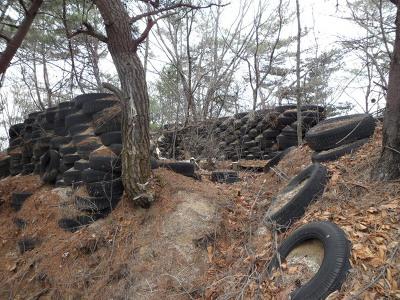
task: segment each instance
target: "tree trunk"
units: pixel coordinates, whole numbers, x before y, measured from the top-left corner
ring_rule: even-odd
[[[122,160],[123,170],[122,177],[125,191],[131,200],[144,193],[143,186],[148,180],[151,174],[150,166],[149,139],[149,99],[143,66],[136,52],[137,46],[133,39],[129,16],[122,1],[118,0],[97,0],[95,2],[103,18],[108,38],[108,48],[111,54],[119,76],[124,99],[122,105],[123,118],[122,131],[123,143]]]
[[[383,139],[381,157],[371,173],[374,179],[385,180],[392,180],[400,177],[400,97],[400,1],[397,5],[396,32],[396,37],[389,75],[387,102],[383,127]]]
[[[298,145],[301,145],[302,141],[302,125],[301,104],[301,100],[300,80],[300,76],[301,42],[301,32],[300,13],[300,9],[299,0],[296,0],[296,5],[297,23],[298,27],[297,42],[296,64],[296,87],[297,109],[297,133]]]
[[[1,53],[0,58],[0,74],[5,73],[12,59],[21,45],[25,37],[28,32],[33,21],[36,16],[39,9],[43,2],[43,0],[33,0],[22,22],[19,26],[17,31],[15,34],[7,44],[6,49]]]

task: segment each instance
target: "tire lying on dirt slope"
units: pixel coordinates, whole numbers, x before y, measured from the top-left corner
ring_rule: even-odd
[[[283,190],[279,192],[277,196],[273,199],[269,208],[265,215],[264,223],[275,223],[284,230],[295,220],[303,215],[307,206],[314,200],[323,193],[326,184],[328,180],[327,170],[322,164],[314,163],[309,166],[292,179]]]
[[[40,159],[40,173],[42,181],[50,184],[55,183],[60,165],[60,157],[58,152],[54,150],[48,150]]]
[[[264,167],[264,172],[268,172],[271,168],[277,165],[280,161],[281,160],[291,151],[295,149],[296,147],[293,146],[293,147],[288,148],[283,151],[282,151],[277,154],[271,159],[270,159]]]
[[[365,139],[359,140],[352,143],[340,146],[336,148],[331,149],[319,152],[314,152],[312,155],[312,162],[322,162],[335,160],[339,158],[344,155],[349,154],[355,151],[363,145],[367,143],[370,140],[367,138]]]
[[[291,292],[290,299],[297,300],[303,299],[314,300],[324,299],[330,294],[340,288],[346,278],[350,265],[349,259],[350,255],[350,243],[347,239],[345,233],[336,225],[330,222],[325,221],[306,224],[295,231],[287,238],[283,242],[278,249],[279,256],[281,261],[287,263],[288,269],[294,266],[298,273],[289,275],[293,281],[296,276],[295,283]],[[268,275],[274,274],[279,267],[279,262],[278,255],[275,255],[267,268]],[[283,277],[287,271],[282,270]]]
[[[158,167],[168,169],[176,173],[189,177],[194,177],[195,175],[194,170],[195,172],[195,168],[193,164],[186,162],[170,162],[158,161]]]
[[[344,116],[325,120],[309,130],[305,135],[305,139],[310,147],[311,148],[316,151],[320,151],[338,147],[345,144],[348,144],[357,140],[372,136],[375,128],[375,120],[371,115],[365,114],[358,114],[354,115]]]

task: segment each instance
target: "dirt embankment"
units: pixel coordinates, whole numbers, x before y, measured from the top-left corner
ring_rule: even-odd
[[[60,218],[75,213],[69,189],[55,189],[41,184],[36,176],[10,177],[0,181],[1,204],[0,209],[0,299],[112,299],[212,299],[247,298],[281,299],[282,287],[263,277],[263,271],[283,239],[302,224],[317,220],[330,220],[343,228],[352,244],[352,269],[342,289],[330,298],[335,299],[348,299],[352,297],[364,299],[395,299],[399,297],[400,275],[399,243],[400,221],[400,181],[382,183],[369,180],[369,172],[379,156],[381,133],[379,127],[373,139],[356,153],[327,164],[331,178],[322,197],[308,208],[305,216],[298,221],[284,234],[273,234],[262,225],[263,216],[272,199],[287,181],[270,170],[269,174],[241,172],[242,181],[231,185],[211,183],[206,176],[200,181],[178,175],[166,170],[156,170],[154,177],[157,188],[158,201],[148,210],[134,209],[125,198],[108,217],[74,233],[66,232],[59,228],[57,222]],[[292,177],[309,164],[311,151],[305,146],[292,151],[277,167],[287,176]],[[27,199],[19,212],[13,211],[10,205],[11,193],[15,191],[30,191],[35,193]],[[39,242],[34,249],[21,254],[16,244],[23,238],[34,238]]]

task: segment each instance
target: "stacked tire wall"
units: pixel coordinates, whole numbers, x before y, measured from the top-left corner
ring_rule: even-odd
[[[96,216],[113,207],[121,197],[123,190],[121,179],[121,172],[120,153],[122,148],[121,129],[121,105],[111,94],[98,93],[79,95],[70,102],[65,102],[44,111],[31,113],[26,120],[22,123],[11,126],[9,133],[10,138],[6,156],[0,160],[0,172],[1,177],[21,175],[40,174],[42,181],[59,186],[73,186],[75,193],[75,201],[77,209],[88,212]]]
[[[198,125],[181,128],[173,125],[165,126],[161,136],[158,138],[157,143],[163,157],[169,158],[186,159],[191,156],[200,158],[215,157],[222,159],[234,160],[243,159],[269,159],[274,156],[277,152],[297,145],[297,111],[295,106],[279,106],[273,109],[238,114],[232,117],[226,117],[202,123]],[[301,112],[303,123],[303,137],[309,129],[317,124],[325,118],[325,112],[322,107],[314,105],[306,105],[301,107]]]

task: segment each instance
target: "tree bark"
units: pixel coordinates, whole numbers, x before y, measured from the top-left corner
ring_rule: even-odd
[[[130,199],[134,199],[144,192],[143,186],[148,180],[151,174],[150,165],[149,140],[149,99],[143,66],[137,54],[137,45],[133,39],[129,16],[121,0],[96,0],[95,2],[103,18],[108,38],[108,48],[111,54],[119,76],[124,99],[121,98],[123,107],[122,134],[123,140],[122,163],[123,168],[122,177],[125,191]]]
[[[301,30],[300,13],[300,9],[299,0],[296,0],[296,5],[297,23],[298,27],[297,42],[296,64],[296,87],[297,109],[297,133],[298,145],[301,145],[302,141],[302,125],[301,104],[301,99],[300,80],[300,76],[301,42]]]
[[[378,162],[375,166],[372,172],[372,178],[380,180],[392,180],[400,177],[400,1],[397,4],[396,31],[396,35],[394,49],[390,68],[389,77],[386,109],[384,117],[382,151]]]
[[[32,23],[36,16],[39,9],[43,2],[43,0],[33,0],[30,7],[27,11],[25,17],[19,27],[17,31],[7,44],[6,49],[1,53],[0,58],[0,74],[5,73],[12,59],[21,45],[25,37],[29,30]]]

